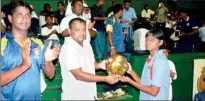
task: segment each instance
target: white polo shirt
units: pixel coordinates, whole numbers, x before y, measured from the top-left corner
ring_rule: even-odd
[[[63,31],[68,28],[69,28],[69,24],[70,20],[71,20],[78,17],[86,21],[86,41],[87,39],[90,43],[90,39],[91,40],[88,28],[88,25],[90,22],[91,21],[86,19],[82,16],[78,16],[72,13],[72,15],[64,17],[61,22],[60,24],[60,28],[62,32]]]
[[[41,34],[42,36],[46,36],[50,34],[53,30],[56,30],[59,34],[61,32],[60,29],[59,25],[53,25],[53,27],[51,29],[49,28],[45,25],[43,26],[42,26],[41,30]],[[59,39],[57,35],[56,34],[52,34],[48,39],[52,39],[60,41],[59,40]]]
[[[63,81],[62,82],[62,89],[61,100],[94,100],[94,96],[95,98],[97,93],[96,90],[96,83],[94,82],[84,82],[86,81],[77,80],[71,72],[71,70],[75,69],[82,68],[82,71],[88,73],[96,75],[95,74],[95,70],[94,63],[95,61],[94,56],[91,45],[90,44],[88,41],[84,41],[83,46],[83,47],[78,44],[72,37],[66,37],[65,40],[64,44],[62,46],[59,58],[60,63],[61,67],[61,72]]]

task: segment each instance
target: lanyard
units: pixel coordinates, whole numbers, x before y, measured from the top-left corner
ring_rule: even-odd
[[[149,56],[146,60],[147,64],[148,64],[148,68],[150,71],[150,78],[152,81],[153,73],[153,64],[155,60],[155,57],[152,63],[151,62],[151,57],[150,59]],[[150,62],[151,64],[150,66]]]

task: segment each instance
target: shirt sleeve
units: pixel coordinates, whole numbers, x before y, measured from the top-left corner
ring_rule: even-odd
[[[192,29],[196,29],[199,28],[198,23],[196,21],[192,20],[191,21],[192,25]]]
[[[91,16],[94,17],[98,17],[98,11],[97,7],[93,6],[95,7],[92,7],[91,12]]]
[[[145,17],[144,10],[142,10],[141,15],[142,19],[143,18]]]
[[[174,78],[171,79],[175,80],[177,79],[177,74],[174,63],[173,62],[169,60],[169,62],[170,70],[174,72],[175,74]]]
[[[61,22],[60,25],[60,32],[62,32],[66,29],[68,28],[69,20],[68,19],[70,18],[64,17]]]
[[[113,32],[113,21],[110,19],[108,19],[106,23],[106,32],[109,32],[107,31],[112,32]]]
[[[137,18],[135,10],[133,8],[132,13],[133,11],[132,15],[133,13],[132,18]]]
[[[153,10],[149,9],[151,15],[153,15],[155,12]]]
[[[151,84],[157,86],[157,87],[161,87],[164,82],[164,76],[171,73],[170,72],[170,71],[168,63],[166,59],[160,58],[158,58],[154,61],[152,71],[153,69],[152,74],[152,79]],[[166,78],[169,80],[170,78],[171,77]]]
[[[47,33],[46,35],[45,27],[41,28],[41,35],[44,36],[48,35]]]
[[[80,62],[80,58],[81,58],[73,49],[69,49],[66,47],[63,48],[65,49],[62,49],[59,60],[60,60],[60,64],[65,68],[66,68],[67,71],[74,70],[72,69],[77,69],[82,67]]]
[[[58,33],[61,33],[60,26],[58,25],[56,25],[55,28]]]

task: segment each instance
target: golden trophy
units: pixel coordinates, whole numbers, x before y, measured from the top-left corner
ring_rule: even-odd
[[[126,58],[120,55],[116,54],[114,55],[113,55],[109,58],[108,59],[107,67],[106,72],[107,70],[108,75],[120,75],[120,76],[124,75],[127,71],[129,67],[127,62]]]

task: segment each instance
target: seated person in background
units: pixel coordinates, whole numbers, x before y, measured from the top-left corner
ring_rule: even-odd
[[[166,26],[164,27],[172,29],[176,29],[177,22],[174,17],[174,16],[171,15],[166,23]]]
[[[38,37],[44,40],[44,44],[46,48],[47,47],[49,42],[49,41],[53,41],[52,42],[53,45],[61,43],[60,42],[59,38],[60,36],[60,29],[59,25],[56,24],[52,22],[53,20],[53,16],[49,15],[48,14],[45,18],[46,22],[46,24],[42,26],[41,31],[41,36]],[[58,65],[56,64],[58,61],[57,59],[53,61],[53,64]]]
[[[46,25],[45,16],[49,14],[53,15],[54,13],[52,11],[50,4],[46,3],[43,5],[44,8],[45,9],[40,12],[39,21],[40,26],[43,26],[45,23]]]
[[[143,19],[150,20],[152,14],[153,15],[155,12],[153,10],[149,9],[148,4],[146,4],[145,3],[144,8],[141,13],[141,16]]]
[[[59,9],[55,12],[55,16],[57,20],[57,23],[60,24],[62,20],[65,16],[65,6],[63,2],[58,2],[58,6],[57,4],[58,8]]]
[[[31,14],[31,22],[30,31],[33,36],[36,37],[39,31],[39,20],[37,15],[35,11],[35,9],[31,4],[30,6],[32,11]]]
[[[172,90],[172,80],[176,80],[177,78],[177,74],[174,63],[170,60],[168,60],[169,65],[170,69],[170,83],[169,96],[168,100],[171,101],[173,97]],[[169,55],[169,51],[166,49],[164,49],[164,53],[166,57],[167,56]]]
[[[59,38],[58,38],[60,31],[59,25],[56,24],[52,22],[53,20],[53,16],[52,15],[48,15],[45,17],[46,23],[46,24],[42,26],[41,31],[41,36],[42,34],[41,39],[46,40],[54,40],[59,42]]]

